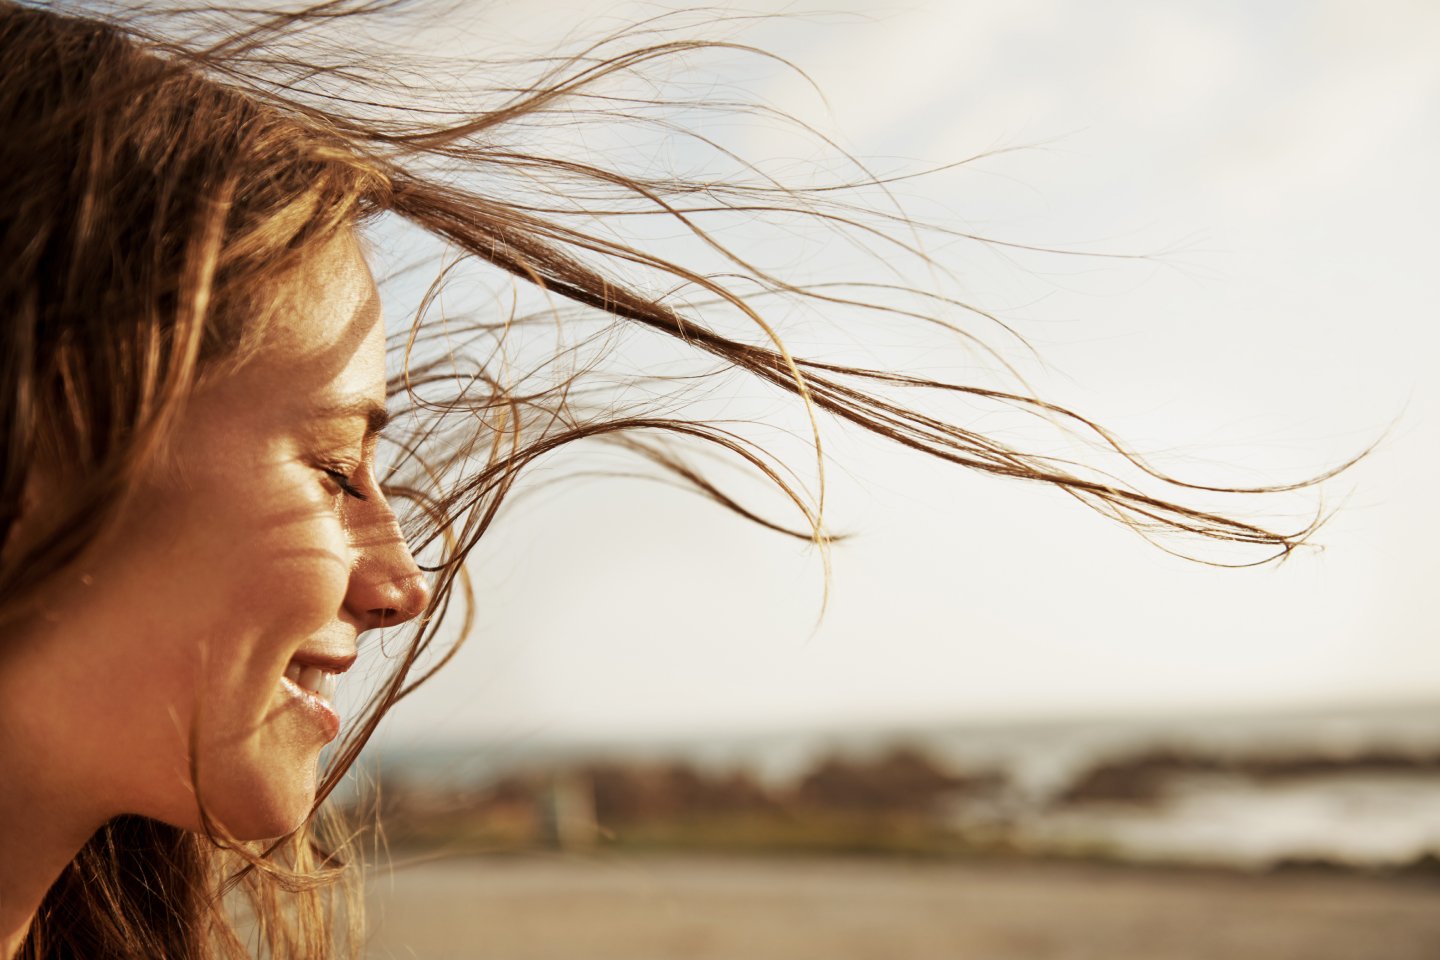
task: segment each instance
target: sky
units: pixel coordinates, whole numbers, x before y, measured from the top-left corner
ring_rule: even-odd
[[[968,474],[858,437],[832,437],[832,524],[856,535],[834,549],[830,603],[817,627],[823,574],[819,555],[678,491],[625,480],[577,482],[535,498],[493,530],[471,563],[480,599],[478,624],[453,663],[390,718],[387,741],[627,738],[932,722],[1215,712],[1440,702],[1439,562],[1432,543],[1440,526],[1440,392],[1436,381],[1440,189],[1440,8],[1427,2],[1064,2],[1060,0],[958,0],[897,5],[845,2],[759,24],[743,37],[800,64],[827,95],[823,103],[792,75],[761,74],[754,94],[801,113],[854,152],[888,169],[921,167],[1002,147],[1030,146],[903,189],[914,210],[1011,240],[1083,250],[1161,253],[1148,261],[1011,257],[975,247],[948,248],[968,294],[1018,328],[1045,360],[1024,372],[1040,393],[1084,410],[1169,467],[1266,483],[1316,474],[1379,439],[1377,449],[1324,493],[1333,516],[1309,549],[1276,566],[1228,571],[1174,558],[1053,491]],[[521,36],[541,47],[587,15],[623,21],[664,6],[543,2],[487,8],[495,38]],[[916,354],[929,369],[974,361],[939,346]]]

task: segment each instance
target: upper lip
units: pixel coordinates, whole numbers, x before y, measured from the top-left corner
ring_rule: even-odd
[[[354,664],[358,655],[356,649],[347,646],[321,647],[316,646],[299,650],[292,656],[291,661],[308,667],[313,666],[330,673],[344,673]]]

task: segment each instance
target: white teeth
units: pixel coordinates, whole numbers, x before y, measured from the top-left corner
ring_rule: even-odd
[[[337,675],[316,666],[308,666],[292,661],[284,670],[284,676],[303,689],[326,700],[333,700],[337,684]]]
[[[302,688],[313,693],[318,692],[324,672],[320,668],[313,666],[308,666],[303,669],[297,682]]]

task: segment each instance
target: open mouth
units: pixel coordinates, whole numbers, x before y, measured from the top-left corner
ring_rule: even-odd
[[[290,661],[278,683],[281,689],[287,693],[291,703],[316,724],[325,743],[337,737],[341,724],[341,719],[332,701],[336,690],[338,674],[348,667],[353,656],[342,665],[337,663],[332,669],[328,663],[324,666],[298,659]]]
[[[285,669],[284,676],[301,689],[328,702],[333,701],[337,683],[338,672],[328,671],[319,666],[291,661]]]
[[[317,643],[300,649],[288,663],[278,681],[279,688],[288,696],[290,704],[312,719],[327,743],[337,737],[342,721],[333,702],[336,691],[338,676],[350,668],[356,661],[356,651],[352,645],[346,646],[326,647]]]

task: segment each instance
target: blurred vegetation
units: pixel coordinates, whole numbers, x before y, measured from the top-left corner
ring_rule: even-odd
[[[1041,799],[1025,794],[1002,769],[951,771],[914,746],[899,746],[864,760],[832,754],[789,783],[764,783],[745,770],[707,771],[681,761],[594,762],[515,772],[484,784],[436,784],[379,776],[375,793],[356,802],[377,809],[385,840],[393,850],[418,853],[497,854],[551,850],[680,851],[755,855],[832,854],[943,858],[1038,858],[1120,863],[1128,856],[1104,836],[1070,833],[1038,842],[1028,828],[1046,814],[1075,809],[1140,810],[1162,807],[1170,790],[1186,778],[1230,778],[1261,785],[1357,774],[1440,776],[1440,757],[1378,750],[1347,755],[1237,756],[1172,748],[1142,750],[1130,756],[1099,759],[1055,793]],[[1406,876],[1440,879],[1440,857],[1431,851],[1390,872]],[[1276,861],[1272,870],[1354,870],[1354,865],[1297,856]]]

